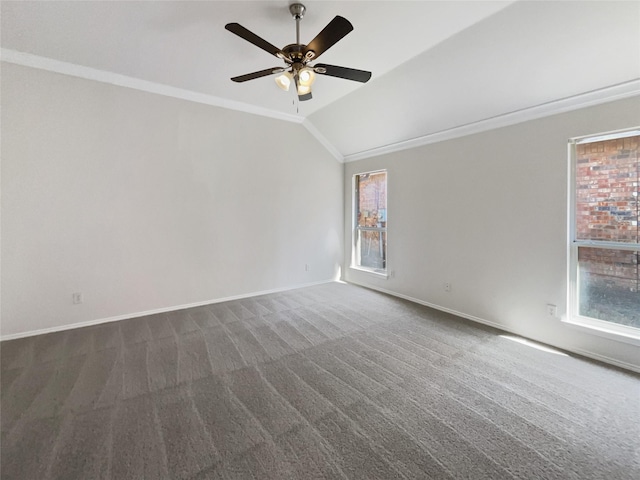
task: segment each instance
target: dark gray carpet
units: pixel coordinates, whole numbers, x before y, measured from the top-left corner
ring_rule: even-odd
[[[2,343],[1,470],[3,479],[398,479],[640,479],[640,378],[636,375],[579,358],[550,354],[501,338],[498,331],[357,286],[336,283]]]

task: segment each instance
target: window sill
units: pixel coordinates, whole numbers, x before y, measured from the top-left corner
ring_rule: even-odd
[[[562,319],[562,322],[573,328],[577,329],[590,334],[596,335],[624,343],[640,346],[640,331],[631,327],[627,327],[623,325],[618,325],[607,322],[589,319],[582,320],[578,319]]]
[[[350,266],[349,269],[357,271],[366,273],[386,279],[390,278],[389,277],[388,273],[365,268],[356,266]]]

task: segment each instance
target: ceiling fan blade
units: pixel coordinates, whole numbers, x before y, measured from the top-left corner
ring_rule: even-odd
[[[225,25],[225,29],[233,33],[256,46],[277,57],[283,59],[287,59],[289,58],[283,51],[237,23],[230,23]]]
[[[262,70],[231,78],[232,81],[240,83],[250,80],[259,78],[273,74],[281,73],[285,70],[280,67],[273,67],[273,68]]]
[[[309,61],[317,58],[354,29],[352,25],[346,18],[340,16],[336,16],[306,47],[304,51],[305,58]]]
[[[372,73],[368,71],[359,70],[345,67],[323,64],[316,64],[314,68],[316,73],[340,78],[366,83],[371,77]]]

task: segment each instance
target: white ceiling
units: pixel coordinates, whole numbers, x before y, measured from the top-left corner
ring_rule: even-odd
[[[622,84],[636,93],[640,72],[640,2],[416,1],[303,1],[308,10],[301,24],[301,41],[306,44],[336,15],[343,15],[355,26],[353,31],[321,57],[320,62],[373,71],[372,79],[366,84],[322,76],[315,81],[313,101],[297,103],[294,94],[280,91],[270,76],[239,84],[229,81],[230,77],[280,65],[281,61],[223,29],[226,23],[237,22],[278,47],[295,42],[295,23],[288,11],[289,1],[265,1],[27,2],[1,1],[2,59],[15,58],[17,51],[31,55],[43,65],[50,59],[100,71],[108,82],[108,74],[117,74],[230,102],[239,102],[264,113],[300,119],[342,156],[353,156],[562,99]]]

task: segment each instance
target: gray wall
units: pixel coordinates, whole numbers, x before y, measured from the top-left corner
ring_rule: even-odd
[[[557,304],[559,316],[566,315],[567,275],[567,199],[568,177],[567,140],[572,137],[637,126],[640,122],[640,96],[465,137],[345,164],[345,280],[396,293],[497,326],[533,339],[616,363],[640,368],[638,347],[591,334],[546,316],[546,303]],[[351,269],[352,181],[353,174],[384,168],[388,170],[388,269],[395,274],[387,279]],[[452,292],[444,292],[443,282],[452,282]]]
[[[640,98],[624,100],[348,164],[342,167],[299,125],[19,66],[2,64],[2,333],[3,337],[329,280],[341,273],[346,280],[399,294],[550,344],[640,369],[637,347],[587,333],[546,316],[545,304],[557,304],[560,316],[566,313],[567,138],[640,125]],[[351,241],[351,181],[353,173],[382,168],[389,170],[389,268],[395,276],[384,279],[350,269]],[[84,304],[72,305],[71,293],[83,292]],[[444,293],[443,282],[452,282],[452,292]]]
[[[343,221],[343,168],[301,125],[180,100],[10,64],[2,64],[2,336],[6,336],[166,308],[335,279],[342,263]],[[72,292],[83,292],[84,304],[72,305]]]

